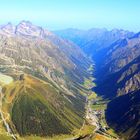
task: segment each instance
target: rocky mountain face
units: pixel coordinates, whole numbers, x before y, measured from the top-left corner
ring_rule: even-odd
[[[26,21],[23,21],[16,26],[15,26],[10,23],[0,28],[0,72],[4,74],[12,77],[14,81],[11,85],[7,85],[3,88],[3,92],[8,103],[4,102],[3,106],[4,106],[6,112],[11,116],[8,121],[9,124],[13,132],[17,135],[19,134],[23,136],[30,135],[39,135],[44,136],[60,134],[66,134],[70,133],[75,129],[80,128],[83,123],[84,114],[85,110],[85,97],[81,94],[89,92],[83,85],[85,78],[89,78],[90,75],[87,70],[91,62],[86,57],[79,47],[70,42],[60,38],[53,33],[47,30],[40,27],[36,26],[31,23]],[[21,80],[21,75],[24,75]]]
[[[140,84],[139,77],[139,72],[140,52],[140,41],[139,36],[132,36],[131,38],[127,38],[122,40],[119,40],[111,45],[109,48],[104,50],[104,55],[101,56],[102,61],[100,61],[97,67],[97,73],[96,71],[98,82],[97,80],[98,86],[95,90],[100,93],[105,95],[107,97],[114,97],[120,95],[126,94],[128,93],[136,90],[139,89]],[[109,85],[113,84],[112,85],[112,86]]]
[[[15,35],[15,26],[14,26],[10,23],[9,23],[6,25],[1,27],[0,32],[0,33],[4,35],[9,36]]]
[[[101,82],[97,88],[97,91],[104,93],[106,97],[118,97],[114,99],[108,104],[108,107],[106,113],[106,117],[109,124],[121,135],[126,139],[132,139],[137,140],[139,137],[140,128],[139,121],[140,116],[139,113],[139,105],[140,97],[139,99],[140,89],[140,44],[139,35],[137,34],[129,38],[122,41],[121,42],[122,45],[118,45],[118,47],[115,47],[116,45],[112,48],[110,52],[107,53],[108,58],[106,57],[105,61],[107,65],[102,66],[105,68],[104,75],[107,78]]]
[[[118,71],[129,63],[140,55],[140,46],[139,48],[140,44],[140,39],[138,35],[138,37],[134,37],[132,36],[131,38],[127,38],[125,39],[119,40],[111,45],[108,49],[104,49],[103,52],[105,52],[104,55],[102,55],[99,68],[100,68],[101,71],[101,69],[105,72],[104,75],[105,75],[109,73],[113,73]]]
[[[107,98],[114,98],[114,97],[130,93],[131,92],[139,90],[140,86],[140,56],[139,56],[131,62],[125,66],[119,71],[114,73],[107,76],[106,76],[104,80],[98,80],[97,82],[98,86],[94,88],[95,91]]]
[[[108,105],[106,113],[106,118],[109,125],[126,140],[131,139],[137,140],[140,136],[139,137],[140,129],[140,117],[139,113],[140,111],[139,107],[140,97],[139,99],[140,91],[140,33],[135,34],[131,32],[116,29],[111,31],[107,31],[106,29],[94,30],[86,31],[79,31],[71,30],[72,35],[66,35],[69,30],[62,31],[62,36],[60,31],[58,34],[59,35],[75,42],[85,51],[87,55],[92,57],[96,65],[94,76],[96,77],[96,81],[97,86],[93,90],[106,99],[110,99],[110,103]],[[78,41],[85,37],[84,42]],[[77,40],[74,39],[78,36]],[[85,32],[87,33],[85,36]]]
[[[86,72],[87,67],[89,66],[89,62],[82,52],[78,47],[73,44],[58,37],[52,33],[46,30],[44,30],[40,27],[38,27],[29,22],[24,21],[15,27],[10,24],[7,25],[1,28],[0,33],[0,55],[1,53],[0,59],[2,67],[3,72],[6,71],[10,69],[13,71],[27,71],[31,73],[39,73],[43,75],[45,75],[49,77],[49,79],[54,78],[53,81],[57,79],[63,83],[64,83],[64,81],[59,79],[56,75],[56,73],[65,76],[67,71],[77,75],[73,75],[73,79],[78,80],[82,82],[83,80],[82,75],[81,77],[81,72],[85,74],[85,76],[89,76]],[[80,67],[80,72],[77,71],[78,67]],[[76,48],[76,53],[75,51]]]

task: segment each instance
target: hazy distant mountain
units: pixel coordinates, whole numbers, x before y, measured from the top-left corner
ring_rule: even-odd
[[[15,33],[16,27],[14,26],[10,23],[6,24],[8,25],[1,26],[0,31],[0,33],[6,35],[6,36],[10,36],[15,35]]]
[[[5,100],[9,101],[10,105],[5,103],[2,105],[5,106],[5,111],[11,116],[8,122],[10,125],[13,132],[24,136],[27,135],[37,135],[44,136],[60,134],[64,134],[71,133],[75,128],[80,128],[83,123],[83,119],[85,112],[85,97],[81,93],[86,93],[87,91],[82,85],[85,78],[89,78],[90,74],[87,72],[90,62],[85,56],[78,46],[77,46],[72,43],[58,37],[54,34],[43,28],[36,26],[31,23],[27,21],[23,21],[16,26],[14,26],[10,23],[0,28],[0,72],[4,74],[8,75],[14,78],[14,82],[2,89],[5,96]]]
[[[55,31],[56,34],[64,38],[72,41],[81,47],[84,51],[87,54],[91,56],[96,57],[96,53],[100,53],[98,52],[103,48],[109,47],[112,43],[120,39],[121,39],[132,36],[133,34],[133,32],[126,31],[124,30],[114,29],[110,31],[104,28],[103,29],[93,28],[94,29],[86,30],[68,29],[65,30]]]
[[[33,25],[31,22],[27,21],[29,22],[25,21],[23,21],[16,26],[15,34],[23,36],[27,36],[38,37],[43,37],[44,35],[44,30],[40,27]]]

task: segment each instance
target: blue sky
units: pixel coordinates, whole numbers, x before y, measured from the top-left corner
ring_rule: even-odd
[[[8,22],[12,22],[12,23],[16,24],[22,20],[28,20],[38,25],[44,26],[45,27],[51,30],[61,29],[68,28],[76,28],[87,29],[95,27],[99,28],[103,28],[105,27],[109,29],[116,28],[121,28],[136,31],[140,31],[140,0],[0,0],[0,24],[4,24]]]

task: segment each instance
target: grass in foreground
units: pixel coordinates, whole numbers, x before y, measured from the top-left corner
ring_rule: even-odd
[[[116,140],[111,138],[110,138],[106,136],[98,134],[94,134],[96,135],[93,137],[92,136],[92,140]]]
[[[84,137],[89,135],[92,134],[95,128],[95,126],[89,124],[85,124],[80,130],[77,130],[73,133],[75,133],[77,138],[80,137]]]
[[[73,137],[72,135],[59,135],[50,137],[45,137],[31,136],[23,137],[18,140],[65,140],[70,138],[74,138]]]
[[[0,140],[12,140],[12,138],[11,137],[6,135],[0,134]]]

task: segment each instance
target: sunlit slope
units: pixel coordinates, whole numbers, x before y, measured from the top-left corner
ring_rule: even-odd
[[[72,133],[75,129],[79,128],[83,125],[85,113],[85,107],[86,99],[83,95],[89,92],[86,87],[83,86],[85,79],[89,79],[91,75],[87,70],[90,66],[91,62],[80,49],[80,48],[72,43],[61,38],[57,36],[53,33],[47,30],[37,26],[28,21],[23,21],[16,25],[8,24],[0,28],[0,72],[13,77],[14,81],[10,84],[6,85],[2,88],[3,98],[3,106],[2,110],[4,111],[3,115],[13,132],[19,137],[18,133],[23,136],[32,135],[45,136],[64,134],[68,134]],[[27,74],[24,78],[20,75]]]
[[[1,85],[11,84],[9,83],[13,82],[13,78],[9,76],[5,75],[1,73],[0,74],[0,85],[3,84]]]
[[[66,94],[62,91],[60,91],[60,89],[55,88],[50,84],[35,78],[31,76],[26,75],[22,80],[18,80],[8,85],[3,88],[3,91],[5,95],[4,108],[5,112],[10,112],[11,118],[9,119],[9,123],[11,126],[14,133],[18,133],[23,136],[28,135],[35,135],[46,136],[60,134],[68,134],[72,132],[75,128],[80,128],[83,122],[84,108],[84,100],[82,96],[78,97],[75,96],[77,95],[70,95]]]

